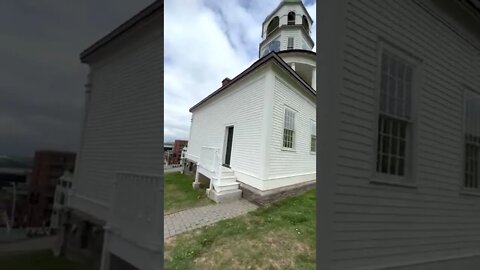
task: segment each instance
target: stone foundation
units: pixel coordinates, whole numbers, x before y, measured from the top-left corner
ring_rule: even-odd
[[[209,198],[217,203],[223,203],[235,201],[235,200],[239,200],[242,196],[242,191],[238,189],[236,190],[227,191],[220,193],[218,193],[214,190],[207,189],[206,191]]]
[[[240,188],[242,191],[242,197],[247,200],[260,206],[267,206],[277,201],[279,201],[288,197],[299,195],[303,193],[316,187],[316,182],[317,181],[313,180],[308,182],[275,189],[266,191],[262,191],[242,183],[240,184]]]

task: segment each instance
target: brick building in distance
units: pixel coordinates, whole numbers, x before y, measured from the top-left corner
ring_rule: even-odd
[[[181,153],[183,148],[187,146],[188,142],[187,140],[175,140],[173,146],[171,159],[169,163],[172,164],[178,164],[180,163]]]
[[[52,212],[56,185],[58,178],[62,176],[65,171],[73,171],[75,164],[75,160],[76,154],[72,152],[65,152],[57,151],[44,150],[40,151],[36,151],[35,153],[29,191],[29,199],[27,223],[29,227],[39,227],[43,225],[48,226]]]

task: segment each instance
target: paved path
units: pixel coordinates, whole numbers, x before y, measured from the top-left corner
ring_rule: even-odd
[[[239,216],[256,209],[257,206],[243,199],[227,203],[222,203],[200,207],[188,209],[164,216],[164,239],[169,238],[175,235],[188,231],[215,223],[221,220],[232,218]]]

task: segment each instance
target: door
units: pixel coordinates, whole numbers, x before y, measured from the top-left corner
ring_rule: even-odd
[[[232,126],[229,127],[228,126],[226,131],[227,133],[226,135],[227,137],[225,149],[225,153],[224,164],[222,165],[229,167],[230,165],[231,156],[233,137],[234,127]]]

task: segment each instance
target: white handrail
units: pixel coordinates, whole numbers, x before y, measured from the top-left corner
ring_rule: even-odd
[[[204,169],[211,173],[210,188],[209,186],[210,189],[214,188],[213,182],[219,180],[221,176],[221,164],[220,149],[216,147],[209,147],[205,146],[201,148],[200,157],[198,164],[198,166],[200,166]]]

